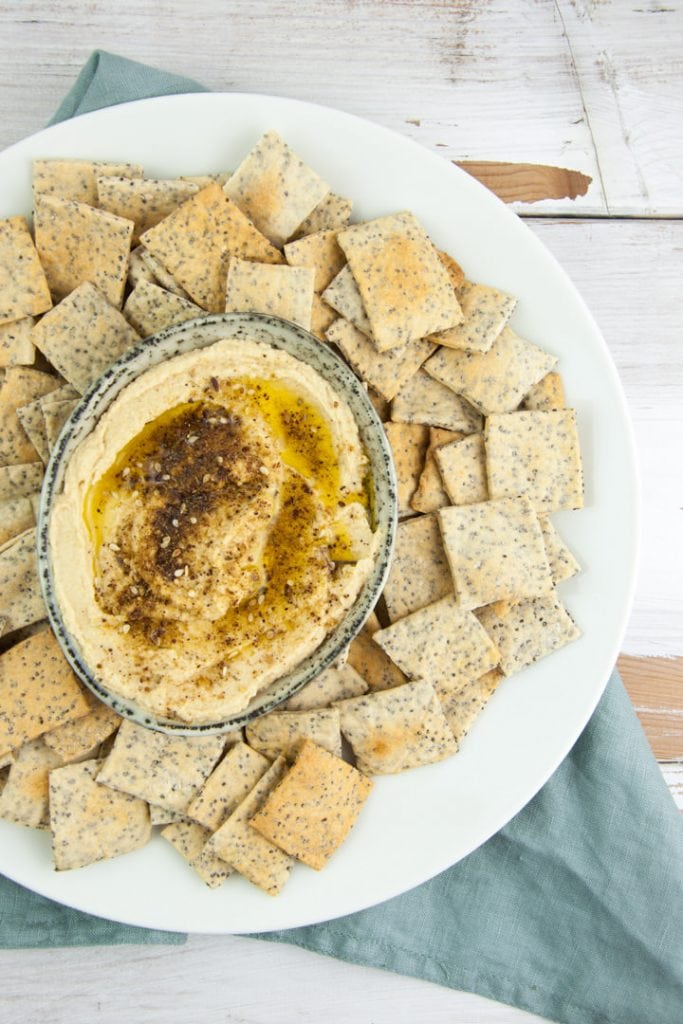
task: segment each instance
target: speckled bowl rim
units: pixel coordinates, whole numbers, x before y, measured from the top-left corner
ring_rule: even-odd
[[[123,717],[149,729],[176,735],[218,734],[237,730],[256,718],[276,708],[337,659],[360,630],[377,602],[389,572],[397,525],[397,486],[391,451],[382,425],[362,382],[330,347],[296,324],[277,317],[251,313],[212,314],[166,328],[127,351],[87,390],[60,432],[47,467],[41,495],[38,528],[38,571],[48,618],[66,658],[79,679],[103,702]],[[217,722],[195,725],[153,715],[132,701],[117,695],[90,669],[76,641],[64,624],[55,593],[49,525],[53,502],[62,489],[66,468],[72,454],[127,385],[161,362],[228,337],[243,337],[282,350],[310,365],[348,402],[370,462],[376,528],[380,535],[374,569],[350,609],[321,645],[292,671],[269,684],[241,713]]]

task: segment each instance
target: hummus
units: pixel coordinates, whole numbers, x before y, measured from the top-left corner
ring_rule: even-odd
[[[243,710],[258,691],[293,668],[318,647],[355,599],[372,569],[375,545],[368,510],[367,461],[353,415],[344,401],[312,368],[286,353],[251,341],[226,339],[153,367],[124,389],[69,460],[63,490],[52,509],[50,533],[55,591],[65,623],[91,669],[107,689],[154,714],[196,724],[219,721]]]

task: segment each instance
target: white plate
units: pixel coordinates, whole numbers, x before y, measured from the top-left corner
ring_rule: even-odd
[[[339,192],[354,198],[356,220],[408,208],[418,216],[437,245],[455,255],[471,278],[495,285],[520,297],[512,324],[521,334],[558,355],[569,404],[577,408],[586,479],[586,509],[553,517],[585,570],[562,587],[562,594],[584,637],[503,684],[453,759],[394,777],[380,777],[349,840],[321,874],[298,865],[282,895],[274,899],[233,877],[218,891],[208,891],[167,844],[157,837],[143,851],[60,875],[51,868],[49,836],[0,822],[0,870],[20,883],[57,901],[101,916],[138,925],[193,932],[246,933],[307,924],[354,912],[410,889],[464,857],[501,828],[533,797],[571,748],[596,705],[618,654],[634,588],[638,530],[638,497],[631,429],[616,372],[599,331],[567,276],[523,223],[488,191],[456,167],[399,135],[341,112],[285,99],[239,94],[196,94],[141,101],[89,114],[41,132],[0,155],[0,216],[30,212],[30,159],[37,157],[79,157],[142,162],[151,177],[232,169],[265,129],[274,128]]]

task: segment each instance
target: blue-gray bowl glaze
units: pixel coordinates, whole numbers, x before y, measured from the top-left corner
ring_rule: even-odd
[[[213,734],[233,731],[277,707],[329,666],[344,650],[361,629],[381,593],[389,571],[396,530],[397,514],[397,489],[392,457],[383,427],[363,384],[333,350],[302,328],[281,318],[252,313],[211,314],[163,330],[126,352],[91,386],[66,422],[53,449],[42,490],[38,529],[38,564],[40,581],[50,623],[74,672],[97,697],[123,717],[153,730],[180,735]],[[279,678],[257,695],[243,712],[220,722],[197,725],[153,716],[132,702],[115,695],[87,664],[75,640],[64,625],[55,595],[49,531],[49,519],[53,502],[62,489],[66,467],[71,456],[120,393],[130,383],[156,364],[226,338],[242,338],[285,351],[311,366],[345,399],[355,418],[370,465],[376,529],[379,533],[378,552],[373,570],[357,598],[340,623],[311,655],[291,672]]]

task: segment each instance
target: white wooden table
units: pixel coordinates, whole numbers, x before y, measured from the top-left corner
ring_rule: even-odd
[[[322,102],[387,125],[454,161],[504,161],[561,166],[588,174],[593,179],[585,196],[514,205],[568,271],[600,324],[621,376],[635,426],[643,484],[643,540],[640,579],[620,666],[671,789],[680,799],[682,790],[683,500],[683,0],[403,0],[399,3],[376,0],[106,0],[94,3],[71,0],[0,0],[0,149],[43,127],[92,49],[100,48],[198,79],[213,90],[263,92]],[[540,1019],[478,997],[378,971],[343,964],[288,947],[244,939],[195,937],[184,947],[130,947],[89,950],[23,951],[0,953],[0,1019],[22,1024],[145,1022],[169,1024],[286,1024],[327,1019],[335,1024],[516,1023]],[[494,168],[496,180],[514,189],[516,176]]]

